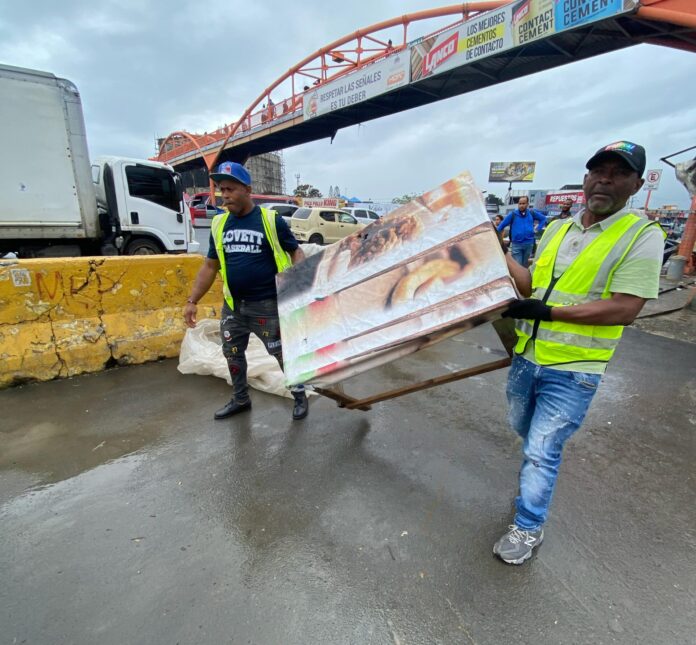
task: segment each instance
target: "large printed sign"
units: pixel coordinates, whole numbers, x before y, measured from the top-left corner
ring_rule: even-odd
[[[509,48],[511,44],[509,31],[510,15],[510,5],[499,10],[487,13],[436,36],[430,37],[411,47],[411,82],[448,70],[466,63],[471,62]]]
[[[437,341],[498,316],[500,312],[516,295],[497,236],[486,212],[481,194],[469,173],[462,174],[390,213],[374,223],[313,255],[276,276],[285,374],[288,383],[331,384],[416,351]]]
[[[554,193],[547,193],[545,201],[547,206],[555,205],[559,205],[569,199],[574,203],[572,204],[584,205],[585,201],[585,197],[583,191],[578,191],[574,192]]]
[[[346,75],[317,89],[306,92],[304,96],[304,118],[308,119],[353,105],[385,93],[409,83],[409,62],[407,54],[399,53],[387,57],[383,60],[368,66],[358,71]]]
[[[554,31],[554,0],[521,0],[511,5],[512,15],[512,40],[513,46],[523,45],[535,40],[552,35]]]
[[[517,161],[515,162],[491,162],[489,172],[489,182],[533,182],[535,171],[535,162],[531,161]]]
[[[411,47],[411,83],[527,43],[550,36],[555,33],[635,10],[639,0],[518,0],[495,10],[488,12],[432,37],[427,38]]]
[[[337,208],[341,205],[342,201],[337,198],[301,198],[302,207],[311,208]]]
[[[635,0],[555,0],[555,30],[560,31],[578,26],[587,23],[607,18],[633,10],[639,3]]]

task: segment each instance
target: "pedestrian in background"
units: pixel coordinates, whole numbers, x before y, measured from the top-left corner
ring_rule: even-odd
[[[573,200],[567,197],[561,204],[561,208],[558,217],[560,219],[567,219],[572,215],[571,211],[573,204]]]
[[[529,208],[529,198],[524,196],[519,198],[517,208],[509,213],[497,227],[498,232],[502,232],[505,228],[510,227],[509,237],[511,244],[511,257],[522,266],[527,267],[534,248],[536,231],[543,231],[546,221],[544,214]],[[538,225],[535,230],[535,221]]]

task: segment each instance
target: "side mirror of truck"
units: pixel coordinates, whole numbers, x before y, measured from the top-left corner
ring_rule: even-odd
[[[177,198],[180,203],[183,201],[183,187],[180,175],[178,173],[174,175],[174,180]]]

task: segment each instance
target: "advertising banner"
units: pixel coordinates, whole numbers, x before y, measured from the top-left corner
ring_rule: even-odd
[[[632,11],[638,6],[638,0],[517,0],[498,9],[482,14],[455,27],[416,43],[411,48],[411,83],[475,61],[552,35],[558,32]]]
[[[304,118],[308,119],[353,105],[385,93],[409,83],[409,58],[406,52],[392,55],[378,62],[346,75],[319,88],[306,92],[304,96]]]
[[[555,28],[558,32],[569,29],[591,22],[634,10],[638,5],[638,0],[556,0],[555,17]]]
[[[507,183],[512,182],[533,182],[535,171],[535,162],[531,161],[518,161],[516,162],[491,162],[489,172],[489,182],[503,182]]]
[[[343,202],[337,198],[301,198],[301,206],[308,208],[338,208]]]
[[[583,191],[576,191],[578,192],[548,193],[546,196],[546,205],[558,205],[568,199],[572,199],[573,204],[584,205],[585,201],[585,197]]]
[[[415,351],[438,340],[496,317],[516,295],[498,240],[485,209],[481,194],[469,173],[463,173],[434,190],[399,208],[365,228],[309,257],[276,277],[285,372],[288,383],[332,384]]]
[[[552,35],[554,31],[554,0],[520,0],[512,4],[512,40],[513,46],[523,45],[535,40]]]
[[[449,70],[511,47],[509,27],[511,13],[510,5],[499,10],[489,12],[435,36],[425,39],[411,47],[411,82]]]

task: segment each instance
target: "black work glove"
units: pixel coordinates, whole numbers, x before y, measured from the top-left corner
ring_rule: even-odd
[[[539,299],[528,298],[530,299],[518,300],[512,303],[506,311],[501,315],[505,318],[524,319],[547,321],[552,321],[551,314],[552,307],[545,304]]]

